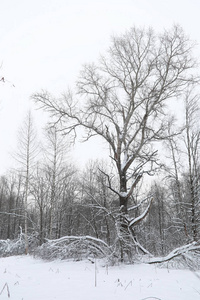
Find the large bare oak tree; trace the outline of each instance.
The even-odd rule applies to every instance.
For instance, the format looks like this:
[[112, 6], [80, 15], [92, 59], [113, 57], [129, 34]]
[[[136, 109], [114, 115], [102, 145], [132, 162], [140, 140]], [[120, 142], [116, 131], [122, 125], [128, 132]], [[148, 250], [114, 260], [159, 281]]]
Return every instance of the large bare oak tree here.
[[141, 216], [135, 219], [128, 216], [129, 211], [128, 206], [129, 200], [134, 190], [145, 173], [151, 174], [157, 164], [157, 152], [153, 146], [153, 142], [165, 138], [168, 133], [167, 128], [168, 124], [167, 107], [169, 99], [174, 99], [182, 94], [187, 89], [189, 84], [193, 84], [197, 79], [194, 72], [196, 66], [196, 62], [192, 55], [193, 45], [190, 40], [179, 26], [174, 26], [170, 30], [166, 30], [161, 34], [157, 34], [151, 29], [132, 28], [123, 35], [113, 37], [108, 51], [105, 56], [101, 56], [98, 62], [84, 65], [77, 82], [77, 89], [75, 93], [68, 92], [60, 98], [56, 99], [46, 92], [38, 93], [32, 96], [40, 105], [44, 109], [50, 112], [56, 122], [61, 121], [64, 133], [76, 133], [76, 129], [81, 126], [86, 130], [86, 140], [96, 135], [103, 138], [109, 146], [112, 160], [116, 166], [119, 180], [119, 189], [113, 188], [111, 177], [107, 173], [108, 186], [119, 198], [119, 204], [121, 215], [120, 219], [124, 228], [130, 232], [133, 226], [147, 215], [150, 205], [150, 201]]

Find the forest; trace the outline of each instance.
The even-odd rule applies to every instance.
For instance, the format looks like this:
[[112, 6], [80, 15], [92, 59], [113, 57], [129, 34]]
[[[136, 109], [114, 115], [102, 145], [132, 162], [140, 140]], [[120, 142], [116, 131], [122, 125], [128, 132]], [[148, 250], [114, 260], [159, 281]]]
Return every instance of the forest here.
[[[85, 64], [80, 72], [75, 88], [57, 97], [46, 91], [35, 92], [31, 97], [37, 107], [49, 114], [49, 123], [45, 130], [42, 143], [38, 141], [33, 116], [29, 111], [19, 132], [18, 146], [14, 154], [18, 167], [9, 171], [7, 175], [0, 177], [0, 255], [5, 256], [13, 254], [32, 253], [45, 258], [67, 258], [104, 257], [113, 262], [117, 261], [130, 262], [145, 258], [150, 263], [170, 260], [180, 256], [189, 261], [187, 253], [192, 253], [192, 260], [199, 264], [200, 236], [200, 174], [199, 170], [200, 142], [199, 119], [200, 115], [198, 61], [193, 55], [194, 44], [179, 25], [175, 25], [169, 30], [164, 30], [161, 35], [150, 29], [132, 28], [121, 35], [112, 37], [108, 52], [95, 63]], [[98, 135], [107, 146], [108, 154], [105, 160], [91, 160], [83, 169], [71, 162], [69, 151], [77, 137], [80, 129], [83, 134], [82, 140], [86, 143]]]

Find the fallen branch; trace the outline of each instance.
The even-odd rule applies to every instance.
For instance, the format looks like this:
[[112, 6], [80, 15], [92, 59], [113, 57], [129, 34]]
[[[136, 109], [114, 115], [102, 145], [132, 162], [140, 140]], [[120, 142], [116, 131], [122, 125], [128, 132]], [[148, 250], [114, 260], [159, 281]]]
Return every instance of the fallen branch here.
[[168, 261], [169, 261], [174, 258], [178, 256], [183, 255], [188, 252], [191, 251], [200, 250], [200, 241], [196, 242], [193, 242], [187, 245], [182, 246], [177, 248], [170, 252], [167, 256], [163, 257], [151, 258], [145, 263], [151, 264], [158, 263], [162, 263]]

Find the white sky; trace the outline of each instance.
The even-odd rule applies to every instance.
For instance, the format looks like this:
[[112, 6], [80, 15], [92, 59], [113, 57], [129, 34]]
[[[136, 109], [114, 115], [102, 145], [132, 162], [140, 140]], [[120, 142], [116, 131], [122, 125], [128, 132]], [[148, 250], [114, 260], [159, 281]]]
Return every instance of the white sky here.
[[[25, 115], [29, 107], [33, 105], [30, 100], [30, 95], [44, 88], [57, 96], [74, 83], [83, 63], [94, 61], [98, 59], [99, 54], [104, 52], [109, 45], [110, 35], [117, 33], [122, 33], [133, 25], [140, 26], [151, 26], [157, 30], [170, 27], [175, 23], [180, 24], [191, 38], [200, 43], [199, 29], [200, 25], [200, 0], [194, 0], [114, 0], [14, 0], [0, 0], [0, 61], [2, 65], [0, 71], [0, 79], [3, 75], [7, 83], [0, 83], [0, 175], [13, 164], [10, 155], [16, 145], [16, 136], [18, 128], [22, 125]], [[95, 151], [96, 155], [102, 152], [99, 145], [85, 144], [75, 151], [75, 158], [84, 161]], [[42, 113], [37, 112], [35, 116], [37, 124], [43, 124], [44, 117]], [[198, 45], [197, 54], [199, 56], [200, 49]]]

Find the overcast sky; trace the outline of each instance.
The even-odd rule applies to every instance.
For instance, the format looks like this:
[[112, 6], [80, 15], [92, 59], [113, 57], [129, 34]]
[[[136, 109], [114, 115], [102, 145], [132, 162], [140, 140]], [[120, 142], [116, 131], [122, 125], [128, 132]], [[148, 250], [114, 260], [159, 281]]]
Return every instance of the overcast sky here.
[[[133, 25], [140, 26], [151, 26], [156, 30], [161, 31], [165, 28], [169, 28], [175, 23], [180, 24], [191, 38], [200, 44], [200, 36], [199, 32], [200, 24], [200, 0], [194, 0], [114, 0], [16, 0], [0, 0], [0, 79], [4, 76], [6, 83], [0, 82], [0, 175], [11, 166], [10, 152], [15, 148], [17, 131], [23, 122], [27, 111], [32, 104], [29, 97], [34, 93], [44, 89], [56, 95], [60, 94], [75, 82], [82, 64], [88, 62], [96, 61], [100, 53], [104, 52], [109, 45], [110, 35], [122, 33]], [[89, 157], [92, 144], [88, 147], [86, 143], [80, 150], [75, 152], [75, 158], [79, 157], [80, 162]], [[42, 113], [36, 113], [35, 117], [37, 125], [44, 123]], [[195, 53], [200, 54], [200, 45]]]

